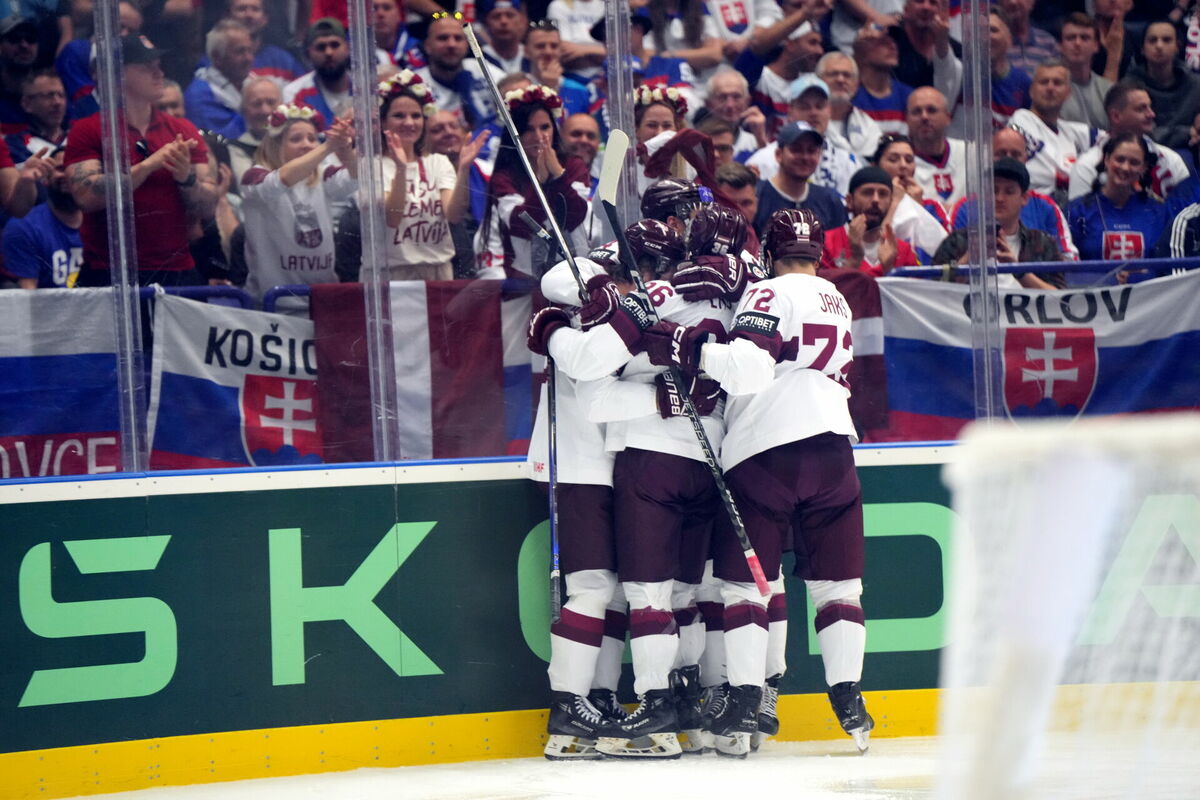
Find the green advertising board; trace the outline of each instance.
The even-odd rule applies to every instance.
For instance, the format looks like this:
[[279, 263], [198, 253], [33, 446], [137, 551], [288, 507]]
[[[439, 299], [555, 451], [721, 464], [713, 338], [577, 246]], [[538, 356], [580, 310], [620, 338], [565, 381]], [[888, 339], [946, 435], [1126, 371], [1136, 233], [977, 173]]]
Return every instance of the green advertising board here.
[[[121, 479], [0, 486], [0, 617], [5, 656], [0, 663], [0, 756], [84, 745], [378, 720], [500, 713], [547, 706], [549, 534], [544, 497], [512, 462], [476, 464]], [[936, 462], [862, 467], [868, 542], [864, 602], [869, 620], [865, 687], [875, 690], [928, 689], [936, 686], [952, 515]], [[788, 585], [791, 619], [785, 694], [823, 692], [823, 674], [802, 582]]]

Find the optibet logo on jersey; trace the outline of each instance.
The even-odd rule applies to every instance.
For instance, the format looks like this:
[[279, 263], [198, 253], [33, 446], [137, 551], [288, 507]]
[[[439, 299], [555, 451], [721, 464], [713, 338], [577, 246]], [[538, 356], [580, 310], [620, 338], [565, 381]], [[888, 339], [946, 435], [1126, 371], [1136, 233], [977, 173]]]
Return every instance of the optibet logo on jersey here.
[[1097, 370], [1097, 349], [1094, 331], [1090, 328], [1010, 328], [1005, 331], [1004, 350], [1004, 399], [1010, 415], [1016, 417], [1077, 416], [1085, 409], [1095, 386]]
[[316, 381], [312, 380], [292, 380], [275, 376], [246, 375], [242, 395], [242, 403], [246, 449], [253, 463], [260, 465], [271, 463], [297, 463], [294, 457], [278, 460], [278, 456], [299, 456], [299, 460], [319, 462], [322, 454], [322, 441], [317, 421]]

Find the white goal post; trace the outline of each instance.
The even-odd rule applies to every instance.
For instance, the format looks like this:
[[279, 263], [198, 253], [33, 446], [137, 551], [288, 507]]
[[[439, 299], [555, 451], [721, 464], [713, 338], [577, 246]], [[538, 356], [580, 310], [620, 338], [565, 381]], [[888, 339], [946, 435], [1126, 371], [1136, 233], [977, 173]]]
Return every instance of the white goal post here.
[[949, 626], [941, 673], [939, 800], [1008, 800], [1015, 799], [1200, 797], [1200, 524], [1200, 414], [1179, 414], [976, 427], [966, 435], [945, 472], [957, 516], [952, 558]]

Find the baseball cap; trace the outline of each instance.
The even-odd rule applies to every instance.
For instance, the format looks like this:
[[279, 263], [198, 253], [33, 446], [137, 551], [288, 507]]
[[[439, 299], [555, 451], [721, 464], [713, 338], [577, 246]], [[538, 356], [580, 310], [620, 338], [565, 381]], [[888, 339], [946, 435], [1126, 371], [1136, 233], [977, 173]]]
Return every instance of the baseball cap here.
[[1026, 167], [1021, 162], [1009, 157], [1004, 157], [994, 162], [992, 170], [994, 178], [1005, 178], [1015, 181], [1020, 187], [1022, 192], [1028, 191], [1030, 184], [1030, 178]]
[[805, 21], [800, 25], [787, 37], [792, 40], [798, 39], [816, 30], [810, 21]]
[[806, 73], [794, 80], [789, 86], [788, 92], [789, 100], [797, 100], [804, 92], [815, 89], [823, 93], [827, 99], [830, 95], [830, 91], [828, 85], [822, 79], [811, 73]]
[[807, 123], [802, 121], [794, 121], [784, 126], [779, 132], [777, 138], [778, 145], [781, 147], [788, 147], [802, 136], [807, 135], [815, 138], [819, 144], [824, 144], [824, 136]]
[[152, 63], [159, 60], [167, 51], [156, 47], [146, 36], [132, 34], [120, 38], [122, 64], [143, 64]]
[[511, 9], [517, 11], [522, 11], [522, 0], [483, 0], [477, 4], [479, 15], [479, 19], [484, 19], [491, 11], [501, 9]]
[[317, 38], [329, 36], [336, 36], [346, 40], [346, 31], [341, 22], [334, 18], [330, 17], [325, 17], [317, 20], [307, 29], [304, 38], [304, 45], [307, 49]]
[[853, 174], [849, 183], [849, 192], [852, 193], [862, 186], [870, 184], [881, 184], [891, 188], [892, 186], [892, 178], [884, 169], [874, 166], [867, 166], [858, 170]]
[[0, 20], [0, 38], [4, 38], [15, 31], [22, 28], [27, 27], [31, 29], [36, 33], [37, 27], [35, 22], [31, 19], [17, 14], [15, 14]]

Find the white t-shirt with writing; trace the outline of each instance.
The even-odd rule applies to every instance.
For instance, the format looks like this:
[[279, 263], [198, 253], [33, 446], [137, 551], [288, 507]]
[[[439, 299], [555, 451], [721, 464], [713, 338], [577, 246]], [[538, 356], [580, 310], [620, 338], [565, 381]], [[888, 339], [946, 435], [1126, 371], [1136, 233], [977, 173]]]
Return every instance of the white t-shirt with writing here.
[[[386, 261], [388, 267], [442, 264], [451, 260], [455, 251], [442, 200], [442, 191], [452, 191], [456, 183], [456, 171], [446, 156], [441, 154], [428, 154], [407, 165], [407, 184], [405, 198], [405, 216], [400, 226], [387, 228]], [[396, 172], [396, 163], [389, 157], [380, 158], [382, 172], [381, 191], [389, 191]]]
[[247, 291], [259, 300], [273, 286], [335, 282], [333, 224], [329, 206], [353, 196], [358, 184], [343, 167], [321, 167], [321, 179], [312, 184], [302, 181], [290, 187], [284, 185], [278, 172], [254, 165], [241, 179], [242, 209], [246, 237], [245, 251], [248, 268]]

